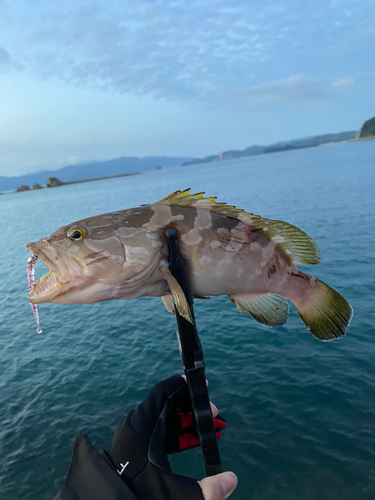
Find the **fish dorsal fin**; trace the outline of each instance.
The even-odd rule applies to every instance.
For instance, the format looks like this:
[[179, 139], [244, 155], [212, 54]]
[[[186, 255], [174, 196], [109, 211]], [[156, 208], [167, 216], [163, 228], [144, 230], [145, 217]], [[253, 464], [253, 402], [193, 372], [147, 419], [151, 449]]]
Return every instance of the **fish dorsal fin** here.
[[318, 244], [306, 233], [301, 229], [293, 225], [283, 221], [266, 219], [259, 216], [244, 212], [239, 218], [243, 222], [249, 225], [252, 229], [261, 230], [266, 236], [283, 250], [289, 257], [293, 263], [298, 264], [311, 265], [318, 264], [321, 260], [321, 253]]
[[228, 205], [223, 202], [216, 202], [217, 197], [203, 197], [204, 192], [194, 194], [190, 194], [190, 188], [182, 191], [178, 190], [154, 204], [159, 205], [181, 206], [186, 207], [190, 206], [196, 208], [204, 209], [223, 215], [234, 218], [239, 218], [239, 215], [244, 213], [244, 211], [233, 206]]
[[164, 205], [190, 207], [208, 210], [215, 213], [229, 217], [235, 218], [241, 221], [252, 229], [259, 231], [262, 230], [267, 238], [271, 240], [284, 251], [293, 263], [309, 265], [320, 263], [321, 258], [320, 250], [317, 244], [307, 233], [295, 226], [286, 222], [268, 219], [258, 216], [222, 202], [216, 202], [216, 197], [211, 197], [203, 198], [204, 192], [194, 194], [190, 194], [190, 188], [182, 191], [178, 190], [154, 204], [159, 205]]

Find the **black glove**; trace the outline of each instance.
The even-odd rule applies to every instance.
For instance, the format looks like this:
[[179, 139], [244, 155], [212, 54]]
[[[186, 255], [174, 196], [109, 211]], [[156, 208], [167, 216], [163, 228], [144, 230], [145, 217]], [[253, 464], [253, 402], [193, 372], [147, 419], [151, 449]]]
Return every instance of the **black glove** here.
[[[155, 385], [146, 398], [135, 411], [129, 413], [119, 424], [116, 430], [110, 447], [107, 453], [109, 458], [123, 479], [131, 488], [138, 498], [148, 500], [152, 498], [165, 500], [170, 499], [204, 499], [196, 480], [172, 473], [167, 455], [200, 445], [194, 424], [190, 398], [185, 380], [181, 376], [175, 375]], [[226, 425], [225, 420], [217, 416], [214, 421], [218, 439], [222, 436], [220, 432]]]
[[[55, 500], [204, 500], [199, 484], [193, 479], [172, 473], [166, 454], [197, 446], [199, 442], [193, 422], [190, 399], [186, 383], [182, 377], [175, 375], [155, 385], [146, 398], [135, 411], [130, 412], [118, 425], [108, 452], [98, 453], [85, 435], [77, 436], [69, 473], [62, 489]], [[214, 420], [218, 439], [221, 435], [219, 431], [227, 425], [223, 419], [217, 416]]]

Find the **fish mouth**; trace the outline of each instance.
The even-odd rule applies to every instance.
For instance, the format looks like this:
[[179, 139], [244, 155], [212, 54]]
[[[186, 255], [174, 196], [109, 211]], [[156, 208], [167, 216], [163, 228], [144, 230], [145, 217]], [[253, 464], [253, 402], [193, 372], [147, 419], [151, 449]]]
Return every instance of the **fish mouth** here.
[[58, 271], [57, 267], [40, 248], [39, 248], [33, 243], [31, 242], [26, 244], [26, 249], [32, 253], [34, 257], [40, 260], [50, 271], [48, 274], [43, 276], [36, 281], [31, 292], [29, 293], [28, 297], [29, 303], [36, 304], [49, 301], [59, 294], [62, 286], [62, 284], [58, 279], [56, 274]]

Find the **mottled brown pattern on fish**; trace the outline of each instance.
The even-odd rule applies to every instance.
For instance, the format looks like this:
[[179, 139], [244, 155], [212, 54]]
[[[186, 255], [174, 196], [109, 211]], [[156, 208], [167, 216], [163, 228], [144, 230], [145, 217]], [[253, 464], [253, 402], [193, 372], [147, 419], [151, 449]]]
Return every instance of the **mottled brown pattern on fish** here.
[[212, 213], [211, 216], [212, 216], [212, 220], [213, 228], [215, 229], [224, 228], [230, 231], [240, 225], [244, 226], [243, 223], [238, 220], [231, 217], [220, 215], [221, 214]]
[[246, 231], [246, 225], [240, 221], [236, 221], [236, 225], [232, 222], [235, 220], [227, 217], [222, 217], [224, 224], [222, 228], [220, 225], [220, 221], [216, 220], [215, 222], [217, 226], [215, 229], [214, 236], [221, 244], [221, 248], [227, 252], [237, 253], [243, 251], [251, 242]]
[[90, 238], [93, 239], [103, 240], [106, 239], [113, 234], [113, 232], [112, 228], [106, 227], [99, 227], [97, 228], [92, 228], [90, 231]]
[[[279, 296], [291, 299], [308, 328], [318, 339], [325, 340], [344, 335], [351, 315], [351, 308], [341, 296], [318, 280], [299, 271], [293, 264], [317, 264], [321, 257], [317, 244], [303, 231], [283, 221], [265, 219], [224, 203], [217, 203], [214, 198], [203, 198], [203, 193], [192, 194], [185, 190], [176, 192], [154, 204], [100, 215], [74, 222], [59, 229], [49, 237], [27, 245], [28, 249], [50, 268], [51, 273], [35, 285], [28, 298], [34, 304], [44, 302], [69, 303], [90, 303], [115, 299], [131, 299], [143, 296], [167, 296], [171, 291], [178, 295], [167, 269], [168, 250], [165, 239], [165, 230], [173, 226], [177, 231], [182, 256], [185, 260], [193, 296], [217, 295], [228, 295], [240, 311], [246, 310], [264, 325], [277, 326], [285, 323], [288, 313], [287, 301]], [[71, 240], [72, 228], [85, 228], [80, 238]], [[181, 296], [176, 305], [184, 314]]]
[[133, 227], [139, 228], [150, 221], [155, 212], [153, 208], [149, 204], [138, 208], [127, 210], [125, 216], [129, 224]]
[[98, 252], [93, 252], [87, 255], [85, 255], [85, 259], [89, 259], [91, 260], [96, 258], [96, 257], [100, 258], [98, 257], [102, 256], [102, 252], [96, 251]]
[[178, 226], [182, 234], [184, 234], [192, 228], [194, 227], [195, 222], [197, 214], [197, 210], [192, 207], [182, 207], [174, 206], [170, 209], [175, 222], [173, 225]]
[[250, 235], [249, 236], [250, 241], [253, 243], [257, 243], [263, 248], [267, 247], [270, 243], [271, 243], [269, 238], [263, 233], [259, 232], [255, 232]]
[[[204, 239], [211, 231], [212, 225], [210, 212], [205, 211], [204, 216], [204, 221], [202, 221], [202, 211], [198, 211], [193, 207], [173, 207], [168, 207], [170, 212], [169, 218], [165, 220], [165, 224], [161, 227], [159, 225], [155, 231], [156, 231], [162, 241], [165, 242], [165, 230], [171, 227], [175, 228], [183, 248], [185, 243], [190, 252], [194, 252], [193, 248], [195, 245], [194, 241], [197, 241], [197, 244]], [[156, 211], [167, 207], [155, 206]], [[151, 228], [151, 224], [147, 224], [146, 227]]]
[[90, 238], [102, 240], [112, 235], [114, 231], [122, 227], [141, 227], [150, 220], [155, 211], [149, 206], [118, 212], [114, 212], [89, 218], [74, 222], [68, 225], [62, 227], [47, 238], [47, 241], [52, 244], [65, 239], [69, 230], [74, 227], [79, 227], [81, 226], [90, 230]]
[[45, 239], [50, 243], [55, 243], [61, 240], [65, 240], [67, 236], [67, 231], [68, 233], [69, 228], [73, 226], [73, 224], [72, 224], [68, 226], [63, 226], [63, 227], [56, 231]]
[[96, 258], [98, 259], [94, 259], [87, 263], [88, 266], [99, 263], [100, 262], [104, 261], [111, 258], [111, 256], [103, 256], [101, 257]]
[[290, 275], [293, 276], [300, 278], [304, 280], [308, 283], [310, 284], [311, 279], [312, 277], [301, 272], [298, 273], [290, 272]]
[[276, 273], [277, 269], [276, 270], [276, 265], [272, 264], [274, 265], [269, 266], [267, 276], [268, 274], [268, 278], [270, 278]]

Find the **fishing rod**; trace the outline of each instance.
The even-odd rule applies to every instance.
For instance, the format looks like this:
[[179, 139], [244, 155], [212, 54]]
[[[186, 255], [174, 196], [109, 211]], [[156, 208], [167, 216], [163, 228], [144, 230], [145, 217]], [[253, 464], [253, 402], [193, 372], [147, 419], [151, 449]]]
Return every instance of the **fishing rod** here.
[[195, 423], [202, 450], [207, 475], [210, 476], [223, 472], [219, 450], [206, 382], [204, 357], [198, 333], [195, 324], [192, 295], [187, 272], [185, 264], [180, 252], [176, 230], [170, 227], [165, 233], [169, 251], [169, 267], [172, 274], [179, 284], [184, 293], [190, 308], [192, 318], [194, 323], [192, 324], [179, 314], [175, 306], [175, 311], [178, 327], [177, 335], [179, 343], [179, 349], [190, 395]]

